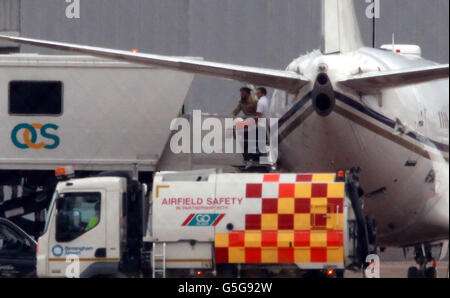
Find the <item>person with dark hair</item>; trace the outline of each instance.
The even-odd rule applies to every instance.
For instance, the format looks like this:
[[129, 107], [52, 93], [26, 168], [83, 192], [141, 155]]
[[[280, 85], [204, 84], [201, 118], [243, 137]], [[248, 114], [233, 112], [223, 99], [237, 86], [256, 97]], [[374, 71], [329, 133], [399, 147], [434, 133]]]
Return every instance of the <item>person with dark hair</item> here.
[[257, 92], [261, 92], [262, 96], [267, 96], [267, 92], [266, 88], [262, 87], [259, 87], [257, 90]]
[[257, 106], [257, 102], [251, 95], [251, 89], [247, 87], [244, 87], [240, 89], [241, 94], [241, 98], [237, 106], [233, 111], [231, 116], [237, 117], [241, 111], [246, 117], [252, 117], [256, 115]]
[[244, 149], [243, 156], [244, 162], [248, 164], [251, 159], [253, 155], [249, 151], [249, 142], [248, 138], [249, 134], [249, 129], [255, 129], [254, 120], [256, 116], [257, 104], [257, 100], [253, 98], [251, 94], [252, 90], [247, 87], [242, 87], [240, 90], [241, 94], [241, 98], [237, 106], [232, 113], [232, 116], [236, 117], [242, 112], [247, 119], [236, 123], [236, 128], [243, 129], [244, 136], [243, 143]]

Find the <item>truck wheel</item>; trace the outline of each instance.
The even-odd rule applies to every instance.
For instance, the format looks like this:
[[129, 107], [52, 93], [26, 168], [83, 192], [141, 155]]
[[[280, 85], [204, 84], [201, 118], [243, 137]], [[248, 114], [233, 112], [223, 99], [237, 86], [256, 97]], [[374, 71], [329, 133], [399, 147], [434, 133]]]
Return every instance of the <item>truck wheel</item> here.
[[336, 278], [341, 279], [343, 279], [345, 274], [345, 270], [336, 270], [335, 272]]
[[224, 278], [236, 278], [238, 275], [238, 270], [236, 265], [232, 264], [218, 264], [216, 268], [217, 272], [217, 277]]
[[419, 271], [417, 267], [409, 267], [407, 275], [408, 278], [419, 278]]
[[430, 267], [426, 269], [425, 274], [425, 278], [437, 278], [437, 272], [435, 268], [434, 267]]
[[368, 243], [374, 246], [376, 245], [377, 225], [375, 218], [372, 214], [370, 214], [366, 216], [366, 220], [368, 233]]

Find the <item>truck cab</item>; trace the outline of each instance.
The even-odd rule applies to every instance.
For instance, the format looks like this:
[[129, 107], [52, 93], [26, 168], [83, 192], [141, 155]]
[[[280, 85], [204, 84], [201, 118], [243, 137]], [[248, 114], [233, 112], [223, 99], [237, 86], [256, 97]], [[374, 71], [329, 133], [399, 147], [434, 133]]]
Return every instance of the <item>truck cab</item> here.
[[36, 276], [36, 242], [27, 234], [21, 229], [13, 223], [0, 217], [0, 278], [4, 278], [19, 277], [23, 278]]
[[[126, 178], [116, 177], [96, 177], [84, 179], [76, 179], [60, 182], [57, 186], [51, 206], [49, 210], [46, 227], [43, 234], [39, 239], [40, 247], [37, 258], [38, 275], [50, 277], [78, 276], [78, 272], [82, 272], [81, 277], [88, 277], [118, 273], [121, 248], [120, 245], [125, 233], [122, 218], [117, 218], [117, 215], [123, 215], [122, 197], [127, 191]], [[77, 265], [69, 270], [67, 265], [72, 262]]]

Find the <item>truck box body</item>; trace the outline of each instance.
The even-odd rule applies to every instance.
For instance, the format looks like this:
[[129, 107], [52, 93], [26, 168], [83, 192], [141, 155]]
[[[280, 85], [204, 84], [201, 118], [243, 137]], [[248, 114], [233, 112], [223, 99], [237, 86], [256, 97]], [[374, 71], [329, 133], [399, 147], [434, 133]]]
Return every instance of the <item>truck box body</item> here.
[[[345, 202], [345, 182], [336, 182], [335, 174], [223, 174], [199, 175], [197, 181], [193, 181], [187, 177], [180, 177], [179, 181], [170, 174], [157, 174], [154, 179], [152, 202], [152, 219], [151, 230], [154, 241], [167, 243], [167, 268], [179, 267], [183, 265], [187, 267], [201, 267], [214, 262], [205, 257], [212, 257], [210, 252], [214, 250], [215, 263], [239, 263], [266, 264], [294, 263], [302, 269], [344, 268], [344, 237], [348, 238], [343, 228], [348, 216], [349, 201]], [[189, 256], [176, 249], [180, 242], [188, 243], [192, 239], [200, 243], [210, 243], [211, 247], [191, 246]], [[198, 248], [198, 256], [193, 255]], [[183, 256], [187, 257], [183, 263]]]
[[52, 170], [58, 166], [70, 164], [77, 170], [93, 171], [129, 169], [136, 165], [140, 171], [153, 171], [168, 139], [170, 122], [178, 115], [193, 79], [193, 75], [184, 73], [83, 56], [44, 56], [29, 54], [0, 56], [0, 139], [0, 170]]

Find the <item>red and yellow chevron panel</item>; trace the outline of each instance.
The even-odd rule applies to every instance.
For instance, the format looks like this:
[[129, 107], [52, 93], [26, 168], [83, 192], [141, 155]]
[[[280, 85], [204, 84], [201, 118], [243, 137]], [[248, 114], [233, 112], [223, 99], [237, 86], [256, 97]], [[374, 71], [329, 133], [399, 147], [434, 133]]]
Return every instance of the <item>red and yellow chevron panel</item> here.
[[215, 251], [217, 263], [344, 263], [344, 247], [343, 234], [345, 183], [335, 182], [335, 174], [304, 174], [287, 177], [279, 174], [268, 174], [263, 177], [262, 183], [246, 184], [246, 199], [261, 200], [261, 214], [246, 214], [244, 219], [245, 223], [245, 230], [226, 233], [217, 233], [215, 237]]
[[343, 263], [344, 259], [343, 244], [343, 231], [318, 231], [233, 231], [232, 233], [216, 234], [215, 246], [216, 260], [217, 263]]

